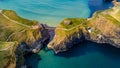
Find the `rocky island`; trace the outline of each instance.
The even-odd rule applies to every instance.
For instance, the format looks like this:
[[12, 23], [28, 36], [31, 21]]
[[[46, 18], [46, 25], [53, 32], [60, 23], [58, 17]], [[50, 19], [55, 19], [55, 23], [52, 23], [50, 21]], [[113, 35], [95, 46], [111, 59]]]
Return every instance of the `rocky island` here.
[[81, 18], [68, 18], [62, 21], [61, 24], [56, 27], [55, 31], [55, 35], [52, 41], [48, 44], [48, 48], [51, 49], [53, 49], [55, 52], [56, 53], [62, 52], [67, 50], [72, 47], [72, 46], [81, 42], [85, 40], [89, 40], [90, 41], [99, 43], [104, 44], [104, 43], [112, 45], [118, 48], [120, 48], [120, 6], [119, 4], [115, 6], [106, 10], [102, 11], [103, 10], [95, 12], [93, 16], [92, 17], [92, 18], [83, 19]]

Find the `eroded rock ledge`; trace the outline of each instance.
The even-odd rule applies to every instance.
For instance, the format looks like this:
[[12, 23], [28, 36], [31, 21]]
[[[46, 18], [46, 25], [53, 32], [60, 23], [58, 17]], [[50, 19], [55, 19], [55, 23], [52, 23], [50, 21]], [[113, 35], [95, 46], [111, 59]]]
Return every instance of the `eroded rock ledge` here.
[[81, 42], [81, 41], [88, 40], [99, 43], [105, 43], [110, 44], [118, 48], [120, 48], [120, 6], [118, 5], [116, 6], [115, 6], [109, 9], [102, 11], [98, 11], [95, 13], [94, 14], [92, 18], [83, 19], [81, 18], [68, 18], [62, 21], [60, 25], [57, 26], [55, 31], [55, 35], [52, 41], [48, 44], [48, 48], [51, 49], [53, 49], [55, 52], [56, 53], [62, 52], [67, 50], [73, 46], [75, 44], [77, 44]]

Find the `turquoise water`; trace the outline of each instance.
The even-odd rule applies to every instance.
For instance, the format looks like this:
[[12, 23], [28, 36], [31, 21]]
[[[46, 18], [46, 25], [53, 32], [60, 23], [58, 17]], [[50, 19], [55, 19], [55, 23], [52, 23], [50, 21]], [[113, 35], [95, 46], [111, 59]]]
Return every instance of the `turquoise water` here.
[[25, 18], [27, 18], [33, 20], [37, 20], [41, 23], [43, 23], [47, 24], [51, 26], [55, 26], [59, 24], [64, 18], [73, 17], [71, 18], [75, 17], [73, 18], [79, 17], [86, 18], [90, 16], [92, 12], [96, 11], [96, 10], [108, 8], [109, 5], [110, 7], [110, 3], [103, 3], [102, 0], [0, 0], [0, 9], [10, 9], [14, 10], [21, 16]]
[[[30, 56], [27, 56], [26, 63], [32, 68], [120, 68], [120, 49], [118, 49], [109, 45], [102, 45], [91, 42], [86, 42], [77, 45], [70, 49], [69, 51], [55, 55], [53, 51], [48, 51], [46, 47], [37, 54], [34, 54]], [[16, 11], [20, 16], [33, 20], [38, 20], [39, 22], [47, 24], [51, 26], [55, 26], [59, 24], [62, 19], [69, 17], [79, 17], [86, 18], [91, 16], [93, 12], [97, 11], [102, 9], [103, 10], [112, 6], [113, 5], [109, 2], [103, 2], [103, 0], [0, 0], [0, 9], [11, 9]]]
[[84, 42], [84, 43], [77, 45], [72, 48], [68, 51], [63, 53], [57, 54], [59, 55], [53, 55], [55, 54], [51, 51], [47, 51], [47, 49], [43, 49], [37, 56], [37, 54], [31, 55], [33, 56], [28, 56], [29, 58], [27, 59], [27, 63], [31, 65], [29, 66], [32, 68], [120, 68], [120, 49], [118, 49], [109, 45], [102, 45], [91, 42]]

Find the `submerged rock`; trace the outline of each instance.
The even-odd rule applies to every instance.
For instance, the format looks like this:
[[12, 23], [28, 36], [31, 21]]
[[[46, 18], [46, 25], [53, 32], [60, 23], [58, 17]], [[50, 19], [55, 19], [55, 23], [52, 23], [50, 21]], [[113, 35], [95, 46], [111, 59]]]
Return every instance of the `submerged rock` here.
[[81, 41], [88, 40], [99, 43], [105, 43], [110, 44], [118, 48], [120, 48], [120, 6], [116, 6], [107, 10], [102, 11], [98, 11], [94, 14], [92, 18], [85, 19], [77, 18], [69, 18], [66, 20], [69, 20], [73, 23], [70, 25], [65, 25], [64, 22], [66, 19], [57, 27], [56, 26], [55, 35], [52, 41], [48, 44], [48, 48], [51, 49], [53, 49], [55, 52], [56, 53], [62, 52], [67, 50], [73, 46], [75, 44], [77, 44], [81, 42]]

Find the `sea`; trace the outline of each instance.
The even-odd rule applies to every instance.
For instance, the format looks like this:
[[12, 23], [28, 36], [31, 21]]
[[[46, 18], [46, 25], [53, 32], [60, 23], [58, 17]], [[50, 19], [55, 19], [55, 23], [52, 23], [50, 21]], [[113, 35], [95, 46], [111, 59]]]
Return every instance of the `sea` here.
[[[94, 12], [100, 10], [104, 10], [112, 7], [113, 5], [111, 1], [111, 0], [106, 1], [104, 0], [0, 0], [0, 9], [5, 9], [12, 10], [16, 11], [17, 14], [22, 17], [25, 18], [32, 20], [36, 20], [40, 23], [46, 24], [50, 26], [54, 26], [55, 27], [60, 24], [61, 21], [66, 18], [88, 18], [92, 16]], [[86, 42], [83, 42], [73, 46], [72, 48], [65, 52], [57, 54], [56, 56], [52, 50], [48, 50], [47, 47], [45, 47], [37, 54], [28, 55], [26, 59], [26, 63], [29, 67], [30, 68], [120, 68], [120, 49], [107, 44], [99, 44], [92, 42], [88, 41], [84, 41]]]

